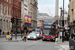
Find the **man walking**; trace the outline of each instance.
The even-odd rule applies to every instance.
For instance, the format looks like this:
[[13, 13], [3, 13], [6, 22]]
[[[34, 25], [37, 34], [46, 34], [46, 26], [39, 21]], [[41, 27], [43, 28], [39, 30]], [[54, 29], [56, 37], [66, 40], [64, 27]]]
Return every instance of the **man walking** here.
[[26, 43], [27, 31], [27, 27], [24, 27], [24, 39], [23, 39]]
[[0, 36], [2, 31], [0, 28]]
[[62, 32], [61, 30], [59, 34], [61, 40], [62, 37]]
[[21, 29], [21, 39], [23, 36], [24, 31], [22, 27]]

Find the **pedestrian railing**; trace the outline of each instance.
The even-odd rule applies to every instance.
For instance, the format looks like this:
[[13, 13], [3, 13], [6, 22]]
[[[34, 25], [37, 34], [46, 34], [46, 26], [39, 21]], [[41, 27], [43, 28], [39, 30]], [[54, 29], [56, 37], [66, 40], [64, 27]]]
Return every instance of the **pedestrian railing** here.
[[69, 38], [69, 46], [70, 50], [75, 50], [75, 42], [74, 38]]

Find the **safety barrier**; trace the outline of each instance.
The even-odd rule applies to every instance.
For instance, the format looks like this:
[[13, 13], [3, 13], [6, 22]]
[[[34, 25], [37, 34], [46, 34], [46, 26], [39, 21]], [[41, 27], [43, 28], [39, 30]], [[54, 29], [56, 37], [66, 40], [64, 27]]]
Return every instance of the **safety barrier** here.
[[70, 50], [75, 50], [75, 40], [71, 38], [69, 38], [69, 46]]

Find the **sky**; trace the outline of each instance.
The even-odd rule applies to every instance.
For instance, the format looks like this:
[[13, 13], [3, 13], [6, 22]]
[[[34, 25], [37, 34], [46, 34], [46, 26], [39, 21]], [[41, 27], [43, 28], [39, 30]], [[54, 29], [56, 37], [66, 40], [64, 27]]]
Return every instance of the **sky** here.
[[[38, 11], [41, 13], [46, 13], [51, 16], [55, 16], [55, 1], [57, 0], [38, 0]], [[68, 12], [68, 8], [69, 0], [64, 0], [64, 9]], [[59, 0], [59, 8], [58, 6], [59, 10], [59, 16], [60, 14], [60, 7], [62, 7], [63, 5], [63, 0]]]

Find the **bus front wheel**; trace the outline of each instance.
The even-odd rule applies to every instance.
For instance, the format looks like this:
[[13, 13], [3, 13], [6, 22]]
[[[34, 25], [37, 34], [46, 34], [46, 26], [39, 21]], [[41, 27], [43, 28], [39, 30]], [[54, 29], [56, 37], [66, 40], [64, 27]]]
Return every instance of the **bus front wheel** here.
[[42, 41], [46, 41], [43, 39], [42, 37]]

